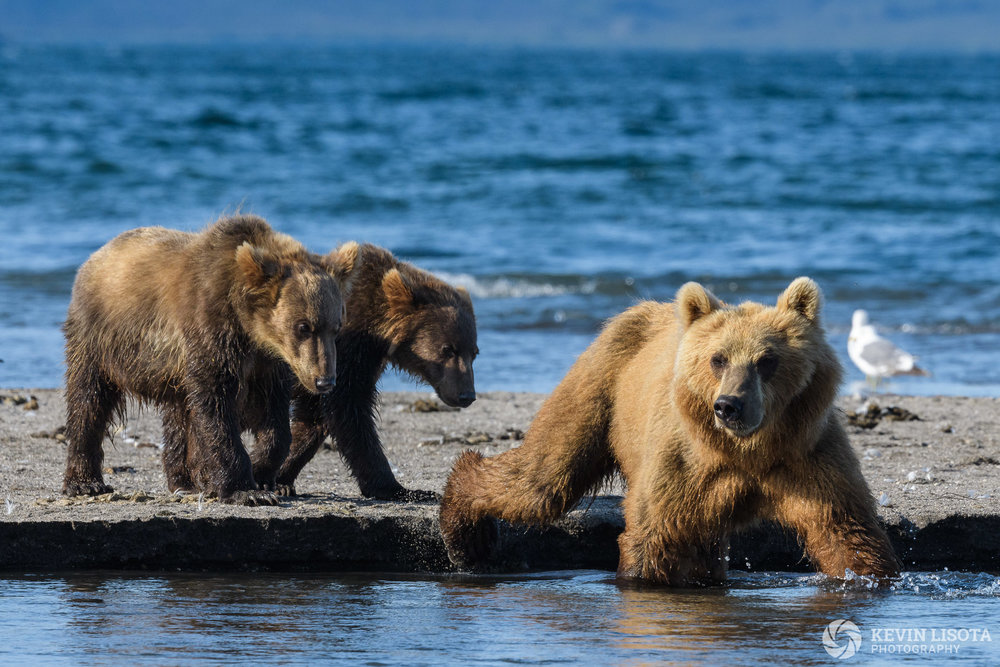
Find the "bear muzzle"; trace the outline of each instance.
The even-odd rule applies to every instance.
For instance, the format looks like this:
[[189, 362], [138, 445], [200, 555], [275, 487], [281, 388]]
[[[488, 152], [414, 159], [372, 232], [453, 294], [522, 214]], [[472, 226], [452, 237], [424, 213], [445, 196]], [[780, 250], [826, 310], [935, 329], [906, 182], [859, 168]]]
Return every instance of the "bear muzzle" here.
[[[713, 404], [713, 408], [717, 424], [737, 436], [745, 437], [753, 434], [760, 426], [760, 420], [749, 413], [754, 411], [747, 410], [745, 403], [739, 396], [731, 395], [720, 395]], [[751, 417], [753, 423], [747, 423]]]
[[336, 376], [329, 376], [325, 377], [319, 377], [315, 379], [315, 384], [316, 392], [322, 394], [327, 393], [333, 389], [336, 383]]
[[466, 391], [456, 394], [439, 390], [436, 390], [436, 392], [443, 402], [450, 407], [464, 408], [469, 406], [476, 400], [477, 396], [476, 391]]

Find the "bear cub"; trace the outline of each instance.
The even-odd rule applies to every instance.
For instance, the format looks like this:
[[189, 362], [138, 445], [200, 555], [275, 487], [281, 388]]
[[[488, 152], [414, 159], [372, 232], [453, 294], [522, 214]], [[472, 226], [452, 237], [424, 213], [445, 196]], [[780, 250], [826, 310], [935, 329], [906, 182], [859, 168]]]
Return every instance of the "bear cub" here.
[[[170, 491], [180, 488], [215, 494], [227, 503], [275, 504], [274, 494], [259, 490], [254, 478], [271, 485], [290, 444], [289, 408], [292, 377], [309, 393], [331, 391], [336, 377], [335, 337], [342, 324], [343, 296], [359, 253], [355, 243], [319, 261], [290, 237], [274, 232], [262, 218], [244, 215], [221, 219], [198, 234], [151, 227], [124, 232], [93, 254], [78, 271], [65, 326], [66, 348], [67, 462], [62, 491], [69, 496], [111, 492], [102, 475], [103, 442], [112, 418], [122, 416], [126, 395], [161, 408], [165, 443], [164, 460]], [[251, 430], [258, 441], [253, 465], [241, 441], [241, 431]]]
[[812, 279], [798, 278], [781, 294], [774, 308], [751, 302], [729, 307], [696, 282], [683, 285], [673, 303], [642, 302], [611, 320], [542, 406], [520, 447], [488, 459], [469, 450], [456, 463], [448, 479], [440, 512], [440, 526], [452, 561], [461, 566], [477, 566], [488, 560], [497, 538], [495, 519], [539, 525], [556, 519], [617, 471], [628, 484], [624, 504], [625, 530], [620, 536], [619, 576], [680, 586], [725, 580], [729, 533], [765, 518], [796, 531], [814, 565], [829, 576], [842, 577], [848, 572], [887, 578], [898, 574], [899, 564], [875, 512], [874, 503], [833, 402], [842, 378], [840, 365], [820, 323], [821, 292]]
[[338, 373], [336, 386], [328, 394], [316, 395], [299, 388], [294, 391], [291, 452], [278, 472], [279, 493], [295, 495], [294, 482], [301, 470], [315, 455], [325, 438], [330, 435], [359, 485], [362, 495], [369, 498], [418, 501], [438, 499], [434, 492], [407, 489], [398, 483], [384, 454], [376, 425], [377, 381], [389, 364], [431, 385], [441, 400], [450, 407], [468, 407], [476, 398], [473, 363], [478, 353], [476, 324], [472, 302], [466, 290], [453, 287], [425, 271], [399, 260], [385, 249], [366, 244], [361, 247], [362, 260], [347, 303], [347, 313], [337, 343]]

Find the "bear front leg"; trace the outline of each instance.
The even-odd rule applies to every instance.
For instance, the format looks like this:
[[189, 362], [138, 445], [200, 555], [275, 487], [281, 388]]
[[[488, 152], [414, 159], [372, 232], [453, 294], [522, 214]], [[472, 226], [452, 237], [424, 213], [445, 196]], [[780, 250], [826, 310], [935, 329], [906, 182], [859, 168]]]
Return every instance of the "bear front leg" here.
[[276, 494], [283, 496], [296, 496], [294, 483], [305, 466], [316, 455], [327, 435], [323, 418], [323, 401], [327, 397], [309, 394], [299, 388], [294, 393], [292, 404], [291, 440], [289, 452], [276, 474]]
[[873, 509], [832, 502], [826, 499], [791, 494], [778, 508], [777, 518], [780, 523], [795, 530], [804, 544], [806, 552], [819, 571], [832, 577], [845, 578], [848, 569], [855, 574], [880, 578], [893, 578], [899, 575], [899, 563]]
[[169, 492], [190, 492], [195, 490], [195, 485], [192, 479], [187, 466], [189, 433], [189, 423], [186, 407], [182, 404], [164, 404], [161, 408], [162, 431], [164, 444], [161, 459]]
[[201, 491], [216, 494], [222, 502], [230, 504], [254, 505], [277, 505], [277, 499], [272, 493], [258, 490], [254, 480], [250, 458], [242, 444], [236, 401], [237, 385], [234, 374], [215, 373], [213, 382], [191, 382], [194, 386], [189, 389], [188, 408], [193, 437], [188, 448], [188, 467]]
[[811, 456], [801, 464], [785, 468], [768, 480], [768, 494], [775, 499], [775, 517], [780, 523], [797, 531], [807, 553], [819, 571], [833, 577], [843, 578], [848, 569], [855, 574], [880, 578], [898, 577], [900, 566], [886, 533], [879, 522], [869, 488], [862, 475], [856, 458], [841, 428], [832, 422]]
[[485, 481], [483, 476], [486, 459], [479, 453], [469, 450], [460, 455], [449, 475], [439, 513], [439, 525], [449, 558], [453, 564], [461, 568], [474, 568], [488, 561], [493, 552], [499, 535], [496, 522], [488, 511], [488, 499], [481, 498], [481, 493], [489, 493], [490, 489], [481, 486]]
[[352, 387], [348, 380], [343, 383], [338, 376], [338, 386], [330, 396], [323, 401], [326, 428], [332, 435], [339, 451], [357, 482], [362, 495], [367, 498], [413, 502], [437, 501], [439, 495], [431, 491], [406, 489], [396, 480], [385, 454], [378, 434], [374, 409], [376, 398], [375, 385], [368, 383], [359, 388], [357, 383]]
[[254, 479], [262, 490], [278, 492], [277, 476], [279, 469], [288, 456], [292, 437], [289, 423], [290, 393], [288, 384], [279, 377], [273, 376], [251, 389], [253, 396], [244, 410], [252, 414], [253, 418], [247, 421], [255, 438], [255, 446], [251, 457]]
[[716, 524], [710, 528], [691, 521], [692, 515], [681, 508], [648, 502], [638, 489], [630, 490], [625, 502], [626, 529], [619, 537], [620, 560], [617, 575], [619, 579], [643, 581], [677, 587], [698, 586], [722, 583], [726, 580], [729, 540], [723, 525]]
[[62, 491], [66, 496], [97, 495], [112, 492], [112, 487], [104, 483], [102, 472], [103, 452], [102, 444], [112, 415], [122, 410], [123, 396], [120, 388], [101, 377], [95, 365], [86, 360], [82, 361], [68, 350], [67, 357], [70, 365], [67, 374], [66, 399], [67, 416], [66, 420], [67, 458]]
[[447, 481], [440, 511], [440, 529], [451, 560], [461, 567], [473, 567], [487, 561], [495, 545], [497, 532], [494, 519], [523, 524], [539, 525], [551, 522], [573, 507], [585, 493], [594, 489], [614, 470], [615, 463], [607, 442], [607, 415], [611, 414], [596, 383], [585, 383], [594, 393], [578, 391], [583, 384], [572, 370], [543, 405], [528, 431], [521, 446], [488, 459], [475, 451], [467, 451], [457, 460]]

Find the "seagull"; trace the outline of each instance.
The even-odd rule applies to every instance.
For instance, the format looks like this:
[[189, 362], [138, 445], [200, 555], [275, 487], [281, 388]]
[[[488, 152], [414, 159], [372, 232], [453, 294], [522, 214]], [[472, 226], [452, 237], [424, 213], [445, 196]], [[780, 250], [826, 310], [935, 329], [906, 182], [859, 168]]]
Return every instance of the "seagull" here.
[[867, 311], [859, 309], [853, 313], [851, 329], [848, 340], [848, 354], [852, 361], [865, 375], [870, 386], [875, 391], [882, 378], [900, 375], [930, 376], [930, 373], [916, 365], [914, 357], [879, 335], [870, 323]]

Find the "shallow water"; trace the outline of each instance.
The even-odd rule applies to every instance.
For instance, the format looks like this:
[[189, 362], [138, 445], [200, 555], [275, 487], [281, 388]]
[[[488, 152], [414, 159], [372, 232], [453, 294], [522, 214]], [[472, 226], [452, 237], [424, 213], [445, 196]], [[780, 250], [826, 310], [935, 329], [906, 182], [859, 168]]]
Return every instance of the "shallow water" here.
[[[0, 387], [61, 385], [63, 320], [75, 271], [92, 251], [126, 228], [151, 224], [193, 229], [242, 204], [319, 251], [347, 239], [369, 240], [472, 289], [481, 333], [476, 373], [480, 389], [550, 391], [605, 319], [642, 298], [669, 299], [685, 280], [703, 280], [727, 300], [773, 299], [798, 274], [815, 276], [827, 294], [826, 324], [843, 358], [852, 309], [867, 308], [879, 326], [934, 373], [932, 378], [898, 380], [893, 389], [905, 393], [1000, 395], [1000, 60], [997, 56], [800, 54], [764, 55], [409, 47], [266, 47], [0, 48]], [[848, 363], [851, 382], [861, 375]], [[390, 378], [387, 388], [407, 386]]]
[[[946, 572], [906, 574], [893, 591], [872, 590], [857, 582], [846, 584], [815, 575], [734, 572], [726, 587], [683, 591], [618, 586], [609, 572], [576, 571], [505, 577], [374, 575], [200, 574], [90, 574], [5, 576], [0, 582], [0, 662], [179, 663], [199, 661], [289, 663], [340, 661], [356, 664], [438, 664], [447, 662], [493, 664], [544, 664], [574, 662], [594, 664], [708, 661], [715, 664], [770, 662], [809, 664], [836, 662], [823, 647], [823, 631], [833, 620], [850, 619], [862, 632], [858, 654], [851, 662], [926, 660], [930, 649], [949, 659], [981, 664], [1000, 661], [1000, 579], [993, 575]], [[991, 639], [939, 641], [949, 630], [988, 631]], [[905, 641], [885, 640], [889, 630], [909, 632]], [[848, 645], [841, 634], [837, 646]]]

